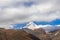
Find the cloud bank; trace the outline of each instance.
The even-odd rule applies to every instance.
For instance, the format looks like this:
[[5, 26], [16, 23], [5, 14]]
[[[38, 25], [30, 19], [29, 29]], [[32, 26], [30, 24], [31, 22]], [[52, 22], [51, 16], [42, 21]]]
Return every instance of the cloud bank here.
[[[0, 25], [2, 26], [3, 25], [7, 25], [5, 26], [10, 25], [23, 22], [36, 21], [43, 21], [50, 22], [56, 19], [60, 19], [60, 0], [0, 0]], [[10, 28], [9, 26], [8, 28]], [[5, 27], [4, 26], [4, 28], [5, 28]]]

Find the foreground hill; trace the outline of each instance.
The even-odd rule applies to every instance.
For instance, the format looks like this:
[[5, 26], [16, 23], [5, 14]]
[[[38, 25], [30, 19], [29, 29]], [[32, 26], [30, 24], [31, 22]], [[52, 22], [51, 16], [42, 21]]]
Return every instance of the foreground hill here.
[[60, 30], [58, 30], [51, 32], [45, 32], [44, 29], [41, 28], [33, 30], [27, 29], [21, 29], [17, 30], [11, 29], [6, 29], [0, 28], [0, 40], [60, 40]]
[[0, 40], [40, 40], [40, 39], [31, 34], [29, 34], [26, 32], [22, 30], [16, 30], [10, 29], [8, 30], [4, 29], [0, 29]]

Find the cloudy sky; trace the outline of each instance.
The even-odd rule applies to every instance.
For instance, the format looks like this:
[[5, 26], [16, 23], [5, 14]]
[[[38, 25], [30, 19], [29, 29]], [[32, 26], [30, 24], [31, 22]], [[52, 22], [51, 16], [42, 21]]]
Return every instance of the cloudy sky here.
[[[60, 24], [60, 0], [0, 0], [0, 27], [3, 27], [3, 28], [13, 28], [13, 25], [18, 25], [19, 26], [21, 25], [22, 22], [24, 24], [25, 22], [30, 22], [30, 21], [38, 21], [36, 22], [37, 24], [51, 24], [51, 25], [54, 25], [54, 24]], [[20, 23], [20, 24], [19, 23]], [[19, 25], [18, 24], [19, 24]]]

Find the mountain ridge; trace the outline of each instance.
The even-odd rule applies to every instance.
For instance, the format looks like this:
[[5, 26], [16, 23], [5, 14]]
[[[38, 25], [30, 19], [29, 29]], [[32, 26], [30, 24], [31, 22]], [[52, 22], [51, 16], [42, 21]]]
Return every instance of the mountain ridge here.
[[60, 40], [60, 30], [57, 30], [53, 32], [50, 32], [46, 33], [44, 29], [41, 28], [33, 30], [25, 28], [16, 30], [14, 29], [6, 29], [0, 28], [0, 40]]

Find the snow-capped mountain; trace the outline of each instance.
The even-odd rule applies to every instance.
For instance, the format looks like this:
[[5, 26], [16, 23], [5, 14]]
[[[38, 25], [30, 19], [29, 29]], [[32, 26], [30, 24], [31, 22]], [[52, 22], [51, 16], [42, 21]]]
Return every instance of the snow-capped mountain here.
[[29, 22], [24, 28], [30, 29], [33, 30], [41, 28], [45, 30], [46, 31], [52, 31], [60, 29], [60, 25], [54, 25], [56, 26], [50, 25], [36, 25], [35, 23], [31, 22]]
[[27, 28], [33, 30], [37, 28], [39, 28], [35, 26], [38, 26], [32, 22], [30, 22], [23, 28]]
[[23, 28], [27, 28], [32, 30], [40, 28], [46, 27], [46, 25], [42, 26], [44, 25], [36, 25], [35, 23], [31, 22], [30, 22]]

